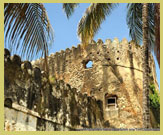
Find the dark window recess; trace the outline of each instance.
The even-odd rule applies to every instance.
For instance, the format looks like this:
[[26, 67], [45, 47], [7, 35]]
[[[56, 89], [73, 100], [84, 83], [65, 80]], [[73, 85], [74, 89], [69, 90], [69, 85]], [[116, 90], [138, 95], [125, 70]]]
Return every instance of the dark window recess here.
[[107, 101], [108, 104], [115, 104], [116, 100], [115, 102], [115, 98], [109, 98]]
[[106, 102], [107, 104], [107, 108], [112, 109], [118, 108], [117, 107], [117, 100], [116, 102], [117, 98], [118, 97], [115, 96], [107, 98]]
[[93, 66], [93, 62], [90, 60], [83, 63], [84, 64], [84, 68], [88, 69], [86, 68], [92, 68]]

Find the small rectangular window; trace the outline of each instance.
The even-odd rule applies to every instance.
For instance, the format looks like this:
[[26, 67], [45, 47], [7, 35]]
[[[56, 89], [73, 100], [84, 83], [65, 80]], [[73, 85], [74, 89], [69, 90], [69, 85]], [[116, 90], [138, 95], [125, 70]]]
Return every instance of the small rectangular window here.
[[106, 101], [108, 101], [108, 104], [115, 104], [115, 98], [110, 98]]
[[108, 109], [115, 109], [117, 107], [116, 102], [116, 97], [109, 97], [107, 100], [107, 105]]

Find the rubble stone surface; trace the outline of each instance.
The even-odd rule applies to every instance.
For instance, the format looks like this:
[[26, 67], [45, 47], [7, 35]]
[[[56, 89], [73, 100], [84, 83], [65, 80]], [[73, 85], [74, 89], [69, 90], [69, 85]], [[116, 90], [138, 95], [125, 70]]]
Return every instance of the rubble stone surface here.
[[[45, 131], [64, 130], [72, 130], [86, 128], [142, 128], [142, 81], [143, 77], [142, 66], [142, 47], [124, 39], [120, 43], [117, 38], [114, 40], [107, 39], [105, 43], [100, 39], [96, 42], [91, 42], [84, 50], [80, 44], [76, 47], [52, 54], [48, 57], [49, 73], [49, 77], [44, 70], [44, 60], [40, 59], [32, 62], [26, 61], [22, 62], [20, 57], [16, 55], [10, 57], [10, 52], [5, 48], [4, 63], [5, 74], [4, 78], [5, 84], [4, 83], [5, 103], [5, 130], [41, 130]], [[150, 55], [150, 67], [153, 80], [157, 89], [158, 87], [155, 70], [155, 64], [152, 55]], [[91, 68], [87, 68], [87, 63], [91, 60], [93, 64]], [[152, 117], [152, 121], [156, 121], [154, 117]]]

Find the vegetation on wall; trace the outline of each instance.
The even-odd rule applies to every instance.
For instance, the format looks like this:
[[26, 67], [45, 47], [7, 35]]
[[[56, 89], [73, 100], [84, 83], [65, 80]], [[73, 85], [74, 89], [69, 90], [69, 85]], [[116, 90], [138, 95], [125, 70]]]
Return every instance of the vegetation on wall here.
[[153, 124], [152, 123], [154, 129], [155, 128], [160, 128], [160, 98], [158, 90], [155, 88], [154, 84], [151, 84], [150, 87], [150, 92], [149, 96], [150, 102], [150, 109], [153, 114], [154, 118], [154, 120], [152, 116], [151, 117], [151, 121]]
[[151, 93], [149, 95], [151, 107], [155, 109], [160, 109], [160, 98], [158, 93], [153, 83], [152, 85], [151, 83], [150, 88]]

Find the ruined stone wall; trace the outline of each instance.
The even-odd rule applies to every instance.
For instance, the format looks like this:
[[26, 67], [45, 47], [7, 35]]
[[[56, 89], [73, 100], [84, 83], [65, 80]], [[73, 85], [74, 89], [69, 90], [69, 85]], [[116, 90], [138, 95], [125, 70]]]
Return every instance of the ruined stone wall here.
[[37, 67], [33, 67], [30, 62], [26, 61], [21, 61], [20, 57], [16, 55], [11, 57], [9, 51], [5, 48], [4, 61], [4, 100], [5, 106], [4, 113], [5, 121], [4, 125], [5, 130], [10, 131], [22, 131], [51, 130], [72, 130], [86, 128], [91, 128], [112, 127], [106, 123], [105, 125], [103, 114], [102, 101], [98, 101], [94, 98], [82, 93], [68, 84], [64, 83], [64, 81], [51, 77], [49, 78], [46, 73], [42, 71]]
[[[58, 53], [52, 54], [48, 57], [48, 62], [51, 76], [56, 78], [59, 80], [63, 80], [82, 93], [85, 93], [92, 97], [95, 97], [95, 99], [103, 102], [103, 106], [104, 118], [112, 126], [118, 128], [141, 128], [142, 126], [142, 79], [143, 75], [142, 66], [142, 47], [138, 45], [134, 44], [134, 42], [128, 42], [125, 38], [120, 42], [116, 38], [112, 41], [108, 38], [104, 44], [102, 40], [98, 40], [97, 43], [93, 41], [91, 44], [89, 44], [84, 50], [80, 44], [76, 47], [72, 47], [71, 49], [67, 49]], [[117, 104], [116, 109], [108, 110], [107, 105], [107, 98], [113, 95], [117, 97], [116, 105]], [[151, 54], [150, 59], [151, 75], [157, 84], [156, 78], [155, 67], [154, 61]], [[43, 59], [32, 62], [34, 65], [40, 67], [43, 71]], [[93, 64], [92, 68], [86, 68], [86, 63], [92, 60]]]
[[[43, 59], [38, 60], [31, 63], [27, 61], [21, 61], [20, 57], [16, 55], [11, 57], [9, 51], [5, 48], [4, 64], [5, 74], [4, 78], [5, 84], [4, 83], [5, 103], [5, 130], [72, 130], [84, 128], [142, 128], [142, 79], [143, 75], [142, 66], [142, 47], [124, 39], [120, 43], [117, 38], [112, 41], [108, 39], [105, 43], [100, 40], [93, 42], [83, 49], [81, 45], [64, 50], [59, 53], [51, 54], [48, 58], [49, 70], [50, 68], [49, 77], [44, 70]], [[150, 72], [153, 82], [157, 85], [155, 66], [152, 55], [150, 55]], [[86, 65], [89, 60], [93, 62], [92, 68], [87, 68]], [[110, 102], [112, 102], [115, 101], [114, 106], [110, 106]], [[154, 122], [151, 123], [156, 123], [152, 114]]]

